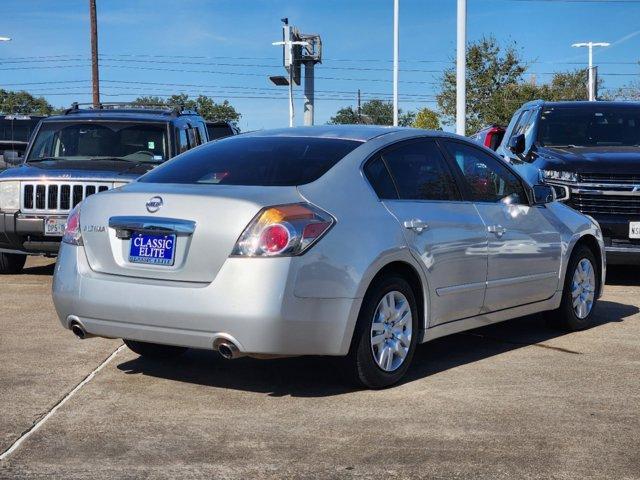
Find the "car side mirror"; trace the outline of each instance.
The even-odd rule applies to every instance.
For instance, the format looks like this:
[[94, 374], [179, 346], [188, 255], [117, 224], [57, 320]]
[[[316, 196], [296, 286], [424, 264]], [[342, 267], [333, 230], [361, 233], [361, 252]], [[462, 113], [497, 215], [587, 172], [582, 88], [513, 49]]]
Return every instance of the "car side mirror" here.
[[18, 151], [14, 150], [6, 150], [2, 152], [3, 159], [6, 164], [12, 165], [14, 166], [19, 164], [22, 162], [22, 158], [20, 156]]
[[522, 154], [525, 150], [526, 143], [524, 134], [518, 134], [510, 138], [508, 143], [508, 147], [511, 152], [515, 154]]
[[539, 205], [547, 204], [556, 201], [556, 193], [553, 187], [549, 185], [538, 184], [533, 186], [532, 191], [533, 189], [534, 204]]

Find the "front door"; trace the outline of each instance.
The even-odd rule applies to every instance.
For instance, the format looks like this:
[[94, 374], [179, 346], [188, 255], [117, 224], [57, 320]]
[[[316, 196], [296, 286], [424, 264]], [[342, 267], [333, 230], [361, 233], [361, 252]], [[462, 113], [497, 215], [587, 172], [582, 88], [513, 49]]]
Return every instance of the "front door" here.
[[387, 195], [383, 202], [404, 228], [405, 238], [414, 256], [421, 262], [429, 284], [429, 318], [431, 326], [442, 323], [476, 315], [480, 313], [484, 297], [487, 266], [487, 234], [483, 223], [473, 203], [463, 201], [449, 166], [435, 141], [430, 139], [421, 139], [401, 143], [382, 152], [367, 168], [385, 168], [390, 172], [397, 195]]
[[559, 231], [546, 207], [530, 204], [525, 188], [520, 178], [500, 160], [480, 149], [462, 142], [445, 141], [446, 148], [453, 158], [455, 164], [466, 181], [467, 194], [473, 202], [485, 224], [488, 235], [488, 263], [487, 286], [483, 311], [494, 311], [544, 300], [549, 298], [558, 290], [561, 258], [561, 240]]

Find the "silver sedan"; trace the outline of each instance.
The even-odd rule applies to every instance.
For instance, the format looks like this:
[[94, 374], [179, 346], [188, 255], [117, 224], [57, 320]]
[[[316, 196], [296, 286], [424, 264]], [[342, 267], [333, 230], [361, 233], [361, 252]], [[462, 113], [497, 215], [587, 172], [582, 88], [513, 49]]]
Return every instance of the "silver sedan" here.
[[53, 297], [61, 323], [81, 338], [96, 336], [120, 338], [136, 353], [153, 358], [182, 354], [186, 348], [214, 349], [227, 359], [242, 356], [327, 355], [344, 357], [346, 367], [361, 384], [375, 389], [396, 383], [406, 373], [418, 344], [453, 333], [542, 311], [558, 326], [573, 330], [589, 327], [605, 275], [602, 234], [595, 221], [556, 201], [550, 186], [528, 184], [495, 154], [458, 136], [421, 130], [367, 126], [328, 126], [256, 132], [206, 144], [176, 157], [127, 186], [89, 197], [70, 215], [55, 272]]

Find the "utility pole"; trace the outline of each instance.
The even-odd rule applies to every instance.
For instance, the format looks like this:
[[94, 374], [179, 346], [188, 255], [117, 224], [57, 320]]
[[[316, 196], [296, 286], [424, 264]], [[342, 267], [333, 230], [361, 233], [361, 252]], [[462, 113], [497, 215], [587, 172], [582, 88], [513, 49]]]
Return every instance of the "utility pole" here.
[[357, 91], [357, 113], [358, 123], [361, 123], [361, 91], [359, 88]]
[[94, 108], [98, 108], [100, 104], [99, 79], [98, 50], [97, 22], [96, 7], [96, 0], [89, 0], [90, 16], [90, 36], [91, 46], [92, 68], [92, 100]]
[[593, 47], [605, 47], [610, 46], [610, 43], [604, 42], [582, 42], [572, 44], [572, 47], [588, 47], [588, 95], [589, 101], [595, 101], [597, 97], [597, 87], [594, 73], [593, 60]]
[[466, 26], [467, 28], [466, 13], [467, 7], [466, 0], [457, 0], [457, 62], [456, 85], [456, 133], [460, 135], [465, 135], [466, 129]]
[[304, 126], [310, 126], [314, 125], [314, 70], [315, 62], [311, 61], [305, 61], [304, 64], [305, 68], [304, 89]]
[[393, 40], [394, 44], [393, 59], [393, 125], [398, 127], [398, 114], [399, 110], [398, 99], [399, 64], [399, 0], [394, 0], [394, 5]]

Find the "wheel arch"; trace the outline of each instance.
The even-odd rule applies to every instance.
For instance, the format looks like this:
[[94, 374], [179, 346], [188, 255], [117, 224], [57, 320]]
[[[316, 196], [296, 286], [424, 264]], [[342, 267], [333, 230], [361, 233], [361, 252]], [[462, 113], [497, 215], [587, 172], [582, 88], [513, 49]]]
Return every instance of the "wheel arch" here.
[[568, 254], [566, 258], [565, 269], [563, 277], [562, 288], [564, 288], [567, 273], [567, 269], [569, 265], [569, 260], [575, 251], [580, 246], [584, 246], [592, 252], [596, 260], [598, 289], [597, 296], [600, 296], [603, 290], [604, 282], [604, 277], [606, 273], [605, 266], [605, 259], [601, 243], [596, 236], [590, 233], [586, 233], [575, 239], [575, 240], [568, 251]]

